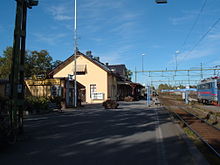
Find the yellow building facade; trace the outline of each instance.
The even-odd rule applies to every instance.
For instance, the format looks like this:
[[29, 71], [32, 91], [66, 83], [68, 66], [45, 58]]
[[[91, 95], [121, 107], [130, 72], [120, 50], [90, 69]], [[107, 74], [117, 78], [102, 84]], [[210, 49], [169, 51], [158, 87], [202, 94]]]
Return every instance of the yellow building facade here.
[[[108, 99], [109, 98], [115, 100], [117, 99], [117, 81], [115, 75], [103, 64], [96, 60], [90, 56], [90, 57], [81, 53], [77, 53], [76, 64], [76, 78], [77, 82], [83, 85], [83, 88], [81, 88], [79, 93], [82, 101], [89, 103], [101, 103]], [[48, 74], [54, 78], [62, 78], [70, 76], [68, 75], [73, 75], [75, 66], [74, 56], [72, 56], [66, 60], [60, 65]]]

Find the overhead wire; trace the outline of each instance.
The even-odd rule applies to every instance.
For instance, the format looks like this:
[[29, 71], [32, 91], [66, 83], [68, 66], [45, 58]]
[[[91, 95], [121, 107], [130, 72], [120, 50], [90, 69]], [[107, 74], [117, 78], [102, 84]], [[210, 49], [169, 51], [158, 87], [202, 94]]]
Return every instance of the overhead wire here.
[[201, 15], [204, 10], [205, 6], [206, 7], [208, 0], [204, 0], [203, 4], [202, 5], [196, 18], [194, 22], [188, 32], [184, 40], [180, 49], [181, 52], [184, 52], [185, 50], [185, 46], [189, 38], [197, 24]]
[[183, 45], [182, 43], [181, 50], [182, 48], [184, 52], [184, 47], [190, 36], [196, 25], [197, 24], [202, 12], [203, 12], [204, 9], [206, 5], [208, 0], [205, 0], [202, 6], [201, 7], [199, 12], [196, 18], [189, 31], [185, 39], [184, 40]]
[[220, 21], [220, 16], [212, 25], [208, 30], [208, 31], [204, 33], [201, 37], [195, 44], [191, 49], [189, 52], [189, 55], [198, 45], [208, 34]]

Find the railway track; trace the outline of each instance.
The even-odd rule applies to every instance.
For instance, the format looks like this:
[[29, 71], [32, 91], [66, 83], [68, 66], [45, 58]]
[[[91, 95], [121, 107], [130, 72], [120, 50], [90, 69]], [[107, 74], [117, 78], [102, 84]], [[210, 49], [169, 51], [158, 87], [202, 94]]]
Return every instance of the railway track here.
[[165, 102], [162, 98], [163, 101], [162, 102], [166, 104], [164, 105], [176, 105], [176, 108], [173, 108], [172, 111], [175, 115], [176, 116], [181, 120], [182, 124], [186, 126], [197, 135], [200, 140], [204, 143], [220, 158], [220, 129], [219, 129], [208, 123], [204, 120], [196, 116], [188, 111], [186, 111], [184, 107], [176, 104], [171, 100], [166, 100]]
[[202, 119], [201, 119], [190, 113], [184, 110], [180, 109], [173, 111], [178, 118], [189, 128], [198, 136], [200, 140], [206, 144], [220, 159], [220, 130], [213, 126], [207, 123]]

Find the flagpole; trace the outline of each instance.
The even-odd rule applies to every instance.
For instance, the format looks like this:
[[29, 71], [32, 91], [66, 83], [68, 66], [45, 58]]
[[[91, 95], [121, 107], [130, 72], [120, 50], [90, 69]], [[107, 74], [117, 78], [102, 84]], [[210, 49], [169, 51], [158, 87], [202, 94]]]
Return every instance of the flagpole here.
[[77, 69], [76, 65], [76, 61], [77, 49], [77, 4], [76, 0], [75, 1], [75, 6], [74, 4], [75, 8], [75, 12], [74, 25], [74, 107], [77, 107], [77, 86], [76, 71], [76, 67]]

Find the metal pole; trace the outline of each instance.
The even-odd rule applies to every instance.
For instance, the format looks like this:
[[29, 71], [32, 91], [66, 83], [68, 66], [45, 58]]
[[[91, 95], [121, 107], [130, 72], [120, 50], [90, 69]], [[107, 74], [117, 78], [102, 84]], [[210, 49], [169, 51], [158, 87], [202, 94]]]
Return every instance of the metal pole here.
[[203, 79], [203, 66], [201, 62], [201, 79]]
[[68, 75], [66, 83], [66, 103], [67, 107], [70, 106], [70, 100], [69, 96], [70, 90], [69, 79], [69, 75]]
[[176, 67], [176, 72], [178, 68], [177, 67], [177, 54], [181, 53], [180, 52], [178, 49], [175, 53], [175, 57]]
[[177, 53], [175, 53], [175, 57], [176, 67], [176, 72], [177, 70]]
[[142, 56], [142, 73], [143, 75], [144, 67], [144, 56], [145, 54], [140, 55]]
[[190, 86], [190, 75], [188, 70], [188, 83]]
[[151, 94], [150, 90], [150, 86], [148, 84], [147, 87], [147, 105], [149, 108], [150, 104], [150, 94]]
[[188, 101], [188, 91], [186, 89], [185, 94], [185, 104], [186, 104], [190, 103]]
[[76, 70], [77, 66], [76, 66], [77, 64], [76, 63], [77, 47], [77, 4], [76, 0], [75, 1], [75, 13], [74, 28], [74, 107], [77, 107], [77, 83], [76, 74]]
[[136, 65], [135, 68], [135, 82], [137, 82], [137, 76]]

